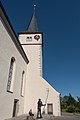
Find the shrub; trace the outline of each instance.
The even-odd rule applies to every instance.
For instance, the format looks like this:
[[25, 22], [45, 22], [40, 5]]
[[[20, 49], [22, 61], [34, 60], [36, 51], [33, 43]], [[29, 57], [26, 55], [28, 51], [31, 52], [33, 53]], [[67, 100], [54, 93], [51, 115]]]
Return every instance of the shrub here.
[[71, 106], [68, 106], [66, 111], [72, 113], [76, 112], [75, 111], [75, 106], [73, 105], [69, 105]]

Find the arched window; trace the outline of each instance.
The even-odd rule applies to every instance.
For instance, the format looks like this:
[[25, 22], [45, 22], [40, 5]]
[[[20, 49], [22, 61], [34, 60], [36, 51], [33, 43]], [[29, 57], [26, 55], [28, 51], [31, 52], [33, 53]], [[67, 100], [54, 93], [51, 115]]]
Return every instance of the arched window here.
[[9, 92], [13, 92], [14, 81], [15, 73], [16, 64], [15, 63], [15, 59], [16, 58], [12, 57], [10, 63], [9, 74], [8, 78], [7, 91]]
[[22, 72], [22, 76], [21, 87], [21, 94], [22, 98], [24, 95], [24, 89], [25, 85], [24, 87], [25, 83], [25, 71]]

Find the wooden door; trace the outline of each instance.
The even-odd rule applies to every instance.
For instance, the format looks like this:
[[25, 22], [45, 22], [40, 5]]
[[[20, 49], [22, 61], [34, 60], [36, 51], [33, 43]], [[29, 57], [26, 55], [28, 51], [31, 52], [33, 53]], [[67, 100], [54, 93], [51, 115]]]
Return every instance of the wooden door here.
[[47, 104], [47, 113], [49, 114], [53, 114], [53, 104]]

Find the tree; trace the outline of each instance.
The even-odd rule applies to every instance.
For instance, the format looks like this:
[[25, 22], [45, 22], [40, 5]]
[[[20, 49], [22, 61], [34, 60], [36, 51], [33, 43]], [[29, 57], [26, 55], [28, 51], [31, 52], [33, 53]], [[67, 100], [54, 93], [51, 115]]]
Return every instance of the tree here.
[[73, 96], [72, 98], [72, 96], [69, 92], [68, 103], [67, 105], [69, 106], [71, 105], [75, 105], [76, 101], [74, 98]]
[[77, 96], [77, 99], [79, 103], [80, 101], [80, 97]]
[[71, 113], [76, 112], [80, 113], [80, 97], [77, 96], [77, 100], [75, 100], [73, 96], [69, 93], [69, 96], [67, 96], [61, 97], [61, 109], [62, 111], [71, 112]]

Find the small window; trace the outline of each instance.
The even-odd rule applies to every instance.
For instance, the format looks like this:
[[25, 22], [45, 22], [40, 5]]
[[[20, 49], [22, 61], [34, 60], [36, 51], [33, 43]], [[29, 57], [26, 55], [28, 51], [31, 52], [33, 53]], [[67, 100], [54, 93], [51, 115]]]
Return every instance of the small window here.
[[12, 93], [13, 91], [14, 82], [15, 72], [16, 64], [15, 63], [15, 59], [16, 58], [12, 57], [10, 63], [9, 73], [7, 86], [7, 91]]
[[28, 41], [32, 41], [32, 37], [30, 36], [31, 37], [28, 36], [26, 40]]
[[25, 71], [22, 72], [22, 76], [21, 89], [21, 95], [23, 98], [24, 94], [24, 90], [25, 80]]

